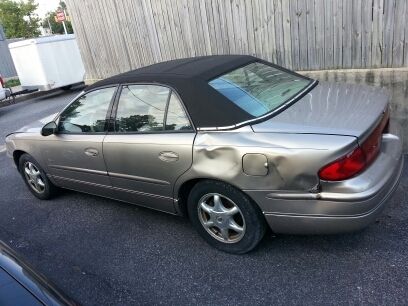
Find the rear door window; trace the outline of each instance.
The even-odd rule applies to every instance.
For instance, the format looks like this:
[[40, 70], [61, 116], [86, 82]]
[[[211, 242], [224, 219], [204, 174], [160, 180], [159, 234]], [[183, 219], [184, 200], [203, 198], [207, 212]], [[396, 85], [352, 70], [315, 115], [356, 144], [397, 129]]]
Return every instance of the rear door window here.
[[192, 127], [188, 118], [177, 95], [173, 91], [170, 98], [167, 112], [165, 129], [169, 131], [173, 130], [174, 131], [185, 131], [192, 130]]
[[136, 84], [134, 85], [127, 85], [123, 86], [119, 100], [116, 114], [115, 127], [115, 131], [120, 133], [133, 132], [147, 133], [169, 131], [175, 131], [192, 130], [191, 125], [178, 97], [172, 90], [165, 86], [153, 85]]
[[117, 110], [115, 127], [117, 132], [143, 132], [160, 131], [164, 129], [164, 121], [167, 102], [169, 98], [170, 90], [166, 87], [154, 85], [131, 85], [127, 86], [123, 86]]

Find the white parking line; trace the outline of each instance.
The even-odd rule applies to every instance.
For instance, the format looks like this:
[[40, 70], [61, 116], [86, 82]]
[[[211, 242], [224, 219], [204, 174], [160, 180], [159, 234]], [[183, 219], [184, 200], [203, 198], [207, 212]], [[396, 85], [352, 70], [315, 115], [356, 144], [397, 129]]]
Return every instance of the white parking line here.
[[6, 151], [6, 146], [4, 145], [0, 145], [0, 153], [2, 153]]

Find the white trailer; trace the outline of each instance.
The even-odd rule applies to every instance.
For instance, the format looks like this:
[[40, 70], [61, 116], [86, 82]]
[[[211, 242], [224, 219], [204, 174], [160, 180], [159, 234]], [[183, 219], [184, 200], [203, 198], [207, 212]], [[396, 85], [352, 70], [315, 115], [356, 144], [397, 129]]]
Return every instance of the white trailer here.
[[33, 90], [31, 89], [45, 90], [49, 90], [57, 88], [69, 88], [70, 86], [84, 81], [85, 71], [76, 40], [74, 34], [68, 35], [60, 35], [31, 39], [10, 43], [9, 48], [21, 85], [22, 89]]

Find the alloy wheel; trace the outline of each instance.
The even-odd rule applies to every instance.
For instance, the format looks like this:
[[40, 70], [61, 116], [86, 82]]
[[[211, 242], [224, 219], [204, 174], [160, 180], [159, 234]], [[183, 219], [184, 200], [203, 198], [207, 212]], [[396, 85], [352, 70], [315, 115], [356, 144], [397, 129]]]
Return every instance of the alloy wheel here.
[[230, 199], [218, 193], [211, 193], [203, 196], [198, 203], [198, 216], [201, 223], [204, 228], [211, 236], [220, 241], [226, 243], [235, 243], [241, 240], [245, 234], [246, 229], [244, 216], [238, 206]]
[[45, 186], [44, 180], [38, 168], [32, 163], [28, 161], [24, 163], [24, 171], [25, 177], [28, 183], [33, 190], [38, 193], [42, 193], [44, 192], [46, 187]]

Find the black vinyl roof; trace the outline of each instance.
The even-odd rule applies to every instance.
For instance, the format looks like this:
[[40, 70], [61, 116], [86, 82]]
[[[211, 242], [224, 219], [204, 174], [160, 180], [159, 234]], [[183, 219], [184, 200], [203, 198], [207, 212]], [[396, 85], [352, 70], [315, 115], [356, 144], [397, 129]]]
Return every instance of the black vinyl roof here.
[[265, 62], [252, 56], [242, 55], [215, 55], [213, 56], [206, 56], [173, 60], [155, 64], [121, 74], [99, 81], [88, 87], [84, 91], [89, 91], [104, 86], [118, 84], [141, 83], [156, 83], [168, 86], [174, 89], [180, 96], [196, 128], [208, 128], [232, 126], [255, 118], [255, 117], [246, 112], [232, 102], [223, 95], [211, 87], [208, 82], [218, 76], [250, 63], [258, 61]]

